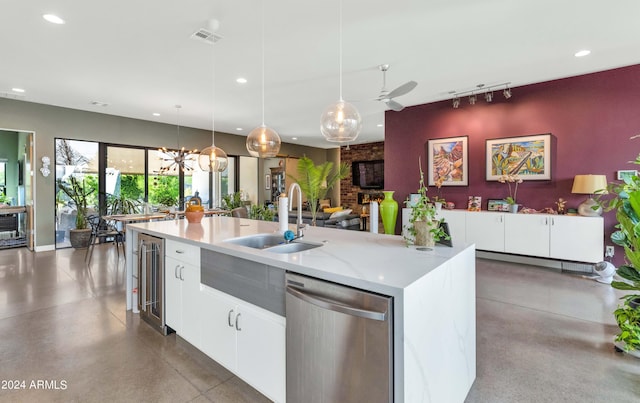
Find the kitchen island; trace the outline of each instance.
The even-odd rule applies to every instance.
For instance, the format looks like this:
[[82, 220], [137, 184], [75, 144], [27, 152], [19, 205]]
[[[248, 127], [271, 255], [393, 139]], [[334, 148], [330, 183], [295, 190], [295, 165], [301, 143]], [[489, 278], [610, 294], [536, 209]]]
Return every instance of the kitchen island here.
[[[278, 223], [226, 217], [204, 218], [201, 224], [188, 224], [184, 219], [129, 225], [127, 233], [127, 309], [135, 309], [134, 293], [138, 286], [134, 268], [136, 261], [138, 234], [146, 234], [166, 239], [166, 243], [184, 245], [186, 259], [202, 251], [208, 251], [331, 282], [391, 297], [393, 301], [393, 395], [395, 402], [463, 402], [476, 376], [475, 279], [475, 251], [472, 245], [436, 246], [435, 250], [421, 251], [406, 247], [402, 237], [313, 227], [306, 230], [302, 241], [322, 244], [318, 248], [292, 253], [274, 253], [228, 242], [229, 239], [276, 232]], [[207, 345], [210, 322], [198, 320], [198, 312], [183, 312], [178, 334], [218, 361], [218, 356]], [[284, 348], [278, 328], [286, 326], [285, 314], [277, 315], [246, 304], [258, 316], [272, 315], [275, 332], [275, 347], [267, 349], [269, 363], [284, 363]], [[272, 379], [266, 385], [279, 384], [271, 391], [253, 382], [261, 374], [237, 374], [273, 400], [284, 401], [284, 377], [276, 371], [264, 371], [263, 377]], [[200, 282], [200, 273], [196, 272], [199, 293], [183, 292], [182, 298], [196, 298], [202, 311], [215, 310], [211, 305], [216, 292]], [[167, 263], [167, 278], [171, 269], [171, 276], [187, 278], [176, 265], [174, 269]], [[199, 257], [195, 260], [190, 260], [186, 266], [198, 270], [201, 263]], [[244, 301], [223, 295], [222, 299], [238, 305]], [[239, 359], [235, 356], [233, 364], [222, 363], [233, 371]], [[178, 258], [167, 249], [167, 260]], [[167, 312], [171, 310], [167, 288]], [[271, 338], [271, 331], [264, 331], [264, 337]], [[229, 315], [229, 328], [233, 323]]]

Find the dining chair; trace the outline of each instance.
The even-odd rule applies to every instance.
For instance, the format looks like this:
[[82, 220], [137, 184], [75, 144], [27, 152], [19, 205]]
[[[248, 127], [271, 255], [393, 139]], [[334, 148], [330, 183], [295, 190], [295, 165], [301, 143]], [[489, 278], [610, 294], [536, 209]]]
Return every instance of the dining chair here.
[[124, 239], [124, 234], [120, 231], [111, 223], [105, 220], [100, 215], [90, 215], [86, 218], [91, 228], [91, 236], [88, 248], [85, 254], [85, 261], [90, 264], [96, 240], [103, 240], [101, 241], [111, 240], [115, 243], [118, 259], [120, 255], [119, 245], [122, 245], [123, 254], [126, 259]]

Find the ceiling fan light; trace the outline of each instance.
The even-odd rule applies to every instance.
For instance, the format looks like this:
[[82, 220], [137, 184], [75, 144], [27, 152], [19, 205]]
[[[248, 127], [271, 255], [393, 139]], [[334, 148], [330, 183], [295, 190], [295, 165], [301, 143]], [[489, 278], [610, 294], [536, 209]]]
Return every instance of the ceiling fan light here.
[[352, 142], [357, 138], [362, 128], [362, 119], [356, 108], [350, 103], [341, 100], [326, 108], [321, 117], [321, 132], [326, 139], [331, 142]]
[[221, 149], [212, 144], [210, 147], [207, 147], [201, 151], [198, 157], [198, 163], [201, 169], [206, 172], [223, 172], [227, 168], [228, 164], [228, 158], [226, 153]]
[[246, 141], [246, 146], [248, 151], [251, 156], [263, 158], [269, 158], [276, 157], [280, 149], [281, 140], [277, 132], [263, 124], [250, 131]]

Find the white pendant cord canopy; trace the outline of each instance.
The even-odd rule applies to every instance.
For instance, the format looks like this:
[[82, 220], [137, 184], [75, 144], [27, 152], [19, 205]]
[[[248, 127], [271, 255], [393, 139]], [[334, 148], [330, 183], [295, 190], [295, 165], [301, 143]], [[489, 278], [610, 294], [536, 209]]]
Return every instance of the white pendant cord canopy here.
[[[212, 55], [212, 105], [211, 109], [212, 123], [212, 145], [202, 150], [198, 158], [199, 165], [202, 170], [208, 172], [222, 172], [228, 167], [228, 158], [226, 153], [222, 149], [215, 146], [215, 44], [211, 44], [214, 48]], [[213, 20], [210, 25], [213, 27], [217, 26], [217, 20]]]
[[196, 159], [195, 154], [199, 153], [197, 149], [191, 150], [185, 150], [184, 146], [180, 147], [180, 113], [181, 105], [175, 105], [176, 110], [177, 130], [177, 144], [178, 150], [170, 150], [164, 147], [158, 150], [161, 153], [160, 160], [169, 164], [160, 167], [159, 174], [165, 174], [171, 171], [177, 172], [178, 170], [185, 171], [189, 171], [193, 170], [192, 162], [193, 164]]
[[265, 121], [265, 70], [264, 19], [264, 0], [262, 2], [262, 23], [261, 40], [262, 82], [262, 96], [261, 100], [262, 104], [262, 124], [251, 131], [248, 136], [246, 142], [246, 147], [250, 155], [255, 157], [266, 158], [276, 157], [280, 149], [281, 143], [281, 139], [276, 131], [266, 126]]
[[328, 141], [342, 143], [354, 141], [360, 133], [362, 126], [362, 121], [360, 115], [355, 107], [351, 104], [344, 101], [342, 90], [343, 85], [342, 70], [342, 53], [342, 0], [339, 3], [339, 101], [330, 105], [324, 112], [321, 117], [321, 124], [320, 128], [323, 135]]

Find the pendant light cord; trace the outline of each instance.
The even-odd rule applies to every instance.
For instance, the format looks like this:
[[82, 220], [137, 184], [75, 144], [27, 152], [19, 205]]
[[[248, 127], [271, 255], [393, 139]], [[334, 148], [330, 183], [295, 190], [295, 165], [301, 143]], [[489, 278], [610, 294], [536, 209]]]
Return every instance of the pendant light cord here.
[[342, 0], [339, 0], [339, 101], [343, 102], [342, 83], [342, 63], [343, 65], [342, 56], [343, 52], [342, 43]]
[[177, 123], [177, 145], [178, 151], [180, 148], [180, 111], [181, 105], [175, 105], [176, 110], [177, 114], [177, 119], [176, 117]]
[[265, 42], [264, 38], [265, 34], [264, 21], [265, 7], [264, 5], [265, 1], [263, 0], [262, 3], [262, 12], [261, 35], [261, 43], [262, 51], [261, 49], [262, 77], [262, 126], [265, 126]]
[[216, 145], [215, 144], [215, 59], [215, 43], [212, 43], [212, 100], [212, 105], [211, 109], [212, 121], [212, 146]]

